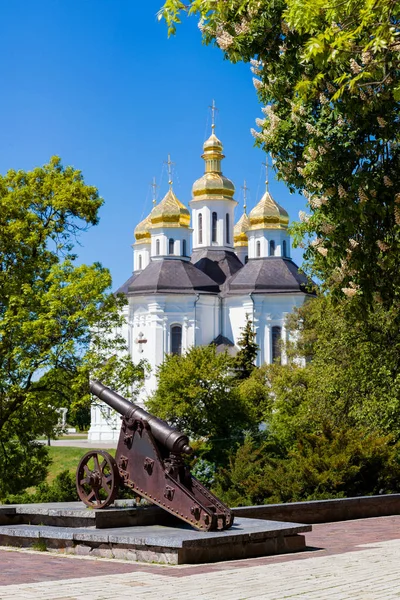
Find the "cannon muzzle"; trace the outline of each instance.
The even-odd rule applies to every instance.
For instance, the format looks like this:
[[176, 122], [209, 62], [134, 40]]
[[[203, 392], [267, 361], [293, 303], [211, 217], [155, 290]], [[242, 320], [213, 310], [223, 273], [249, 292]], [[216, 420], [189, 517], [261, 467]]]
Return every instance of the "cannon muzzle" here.
[[188, 436], [178, 431], [169, 425], [164, 421], [152, 415], [104, 385], [98, 381], [94, 380], [89, 383], [90, 392], [96, 396], [127, 419], [137, 419], [146, 421], [150, 426], [153, 437], [161, 444], [173, 454], [191, 454], [193, 450], [190, 446]]

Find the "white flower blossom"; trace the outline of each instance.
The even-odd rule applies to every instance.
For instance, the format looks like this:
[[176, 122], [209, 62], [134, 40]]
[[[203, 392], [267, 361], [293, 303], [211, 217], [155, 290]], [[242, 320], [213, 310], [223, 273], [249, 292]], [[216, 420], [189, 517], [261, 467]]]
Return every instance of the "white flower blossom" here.
[[361, 72], [362, 71], [362, 67], [352, 58], [351, 60], [350, 58], [350, 69], [353, 74], [357, 74]]
[[393, 186], [393, 183], [390, 178], [386, 175], [385, 175], [383, 179], [385, 187], [389, 187]]
[[220, 33], [217, 33], [216, 37], [216, 41], [219, 47], [223, 50], [227, 50], [233, 44], [234, 38], [233, 36], [226, 31], [221, 28]]
[[324, 247], [318, 245], [317, 250], [322, 256], [326, 257], [328, 253], [328, 249]]
[[317, 134], [317, 129], [311, 124], [307, 122], [305, 125], [306, 129], [309, 134], [313, 135]]
[[321, 238], [317, 238], [315, 239], [311, 242], [311, 246], [316, 247], [318, 247], [323, 241], [323, 239]]
[[387, 121], [383, 118], [381, 117], [377, 117], [377, 122], [378, 120], [379, 127], [383, 128], [387, 125]]
[[387, 243], [380, 240], [376, 240], [378, 241], [376, 242], [379, 248], [382, 252], [386, 252], [390, 247]]
[[239, 23], [235, 24], [235, 31], [236, 35], [239, 35], [248, 33], [250, 29], [249, 23], [245, 19], [241, 19], [243, 20]]
[[360, 187], [358, 190], [358, 195], [361, 203], [364, 203], [368, 201], [368, 197], [364, 190]]
[[358, 290], [358, 288], [350, 287], [348, 288], [344, 287], [346, 288], [342, 288], [342, 292], [348, 297], [353, 297], [357, 294]]
[[253, 128], [250, 129], [251, 135], [255, 138], [260, 138], [262, 135], [262, 133], [257, 131]]
[[370, 63], [372, 59], [372, 54], [370, 51], [366, 50], [367, 51], [363, 51], [361, 56], [361, 60], [364, 65], [366, 65]]

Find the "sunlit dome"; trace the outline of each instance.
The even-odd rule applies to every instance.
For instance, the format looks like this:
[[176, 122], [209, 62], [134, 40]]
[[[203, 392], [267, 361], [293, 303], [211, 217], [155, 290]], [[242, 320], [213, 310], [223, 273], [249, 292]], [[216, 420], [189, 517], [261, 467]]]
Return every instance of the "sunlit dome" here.
[[134, 231], [134, 235], [137, 242], [142, 243], [150, 243], [151, 239], [150, 233], [151, 225], [151, 214], [150, 214], [137, 225]]
[[166, 195], [161, 201], [153, 210], [150, 216], [151, 223], [151, 227], [183, 227], [188, 228], [190, 225], [190, 215], [189, 211], [184, 204], [181, 203], [177, 198], [172, 189], [169, 189]]
[[248, 241], [247, 232], [250, 227], [250, 222], [248, 217], [246, 213], [243, 213], [241, 217], [234, 227], [234, 247], [244, 246], [248, 246]]
[[286, 210], [274, 201], [268, 190], [266, 190], [262, 198], [249, 214], [250, 230], [263, 229], [287, 229], [289, 222], [289, 216]]
[[205, 162], [205, 174], [193, 184], [192, 191], [193, 201], [200, 200], [209, 200], [232, 199], [235, 191], [235, 187], [232, 181], [222, 175], [221, 162], [224, 157], [222, 152], [223, 148], [222, 142], [218, 139], [213, 130], [212, 134], [206, 141], [203, 146], [204, 153], [202, 156]]

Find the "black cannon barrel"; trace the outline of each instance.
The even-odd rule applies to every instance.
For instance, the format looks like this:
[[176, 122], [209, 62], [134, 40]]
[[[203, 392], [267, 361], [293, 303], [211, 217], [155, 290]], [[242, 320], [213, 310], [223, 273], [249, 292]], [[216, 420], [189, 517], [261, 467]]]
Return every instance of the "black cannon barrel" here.
[[152, 415], [112, 390], [98, 381], [94, 380], [89, 385], [91, 393], [107, 404], [123, 416], [127, 418], [135, 418], [145, 420], [150, 426], [152, 434], [156, 440], [166, 447], [171, 452], [177, 454], [181, 453], [192, 454], [192, 449], [189, 445], [189, 438], [169, 425], [164, 421]]

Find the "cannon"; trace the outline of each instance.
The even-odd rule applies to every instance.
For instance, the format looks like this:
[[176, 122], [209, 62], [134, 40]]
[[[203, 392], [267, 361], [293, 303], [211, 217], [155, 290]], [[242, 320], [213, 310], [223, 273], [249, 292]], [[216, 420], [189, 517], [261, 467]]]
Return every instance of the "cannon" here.
[[223, 530], [229, 528], [233, 522], [233, 514], [228, 508], [192, 475], [183, 457], [192, 453], [187, 436], [97, 381], [91, 381], [89, 390], [121, 415], [122, 423], [115, 459], [107, 452], [100, 450], [90, 451], [82, 457], [77, 469], [76, 482], [79, 498], [88, 506], [94, 508], [104, 508], [115, 502], [120, 486], [130, 489], [136, 496], [147, 500], [201, 531]]

